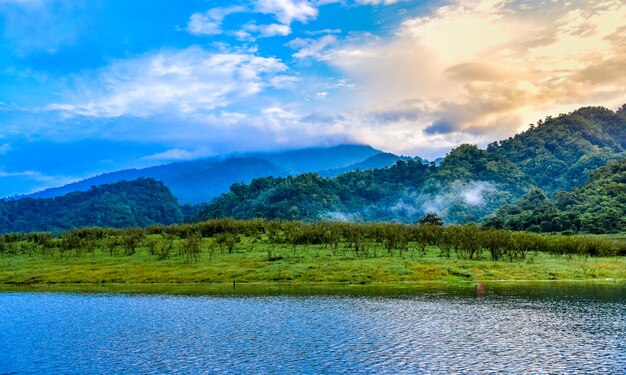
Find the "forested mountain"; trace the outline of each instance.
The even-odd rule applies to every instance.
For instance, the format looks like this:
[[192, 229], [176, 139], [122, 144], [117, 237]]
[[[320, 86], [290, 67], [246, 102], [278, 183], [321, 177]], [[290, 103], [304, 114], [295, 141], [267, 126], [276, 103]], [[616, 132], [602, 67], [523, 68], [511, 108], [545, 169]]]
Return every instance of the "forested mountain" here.
[[254, 178], [272, 176], [276, 177], [312, 171], [317, 171], [341, 168], [360, 162], [380, 152], [369, 146], [361, 145], [340, 145], [335, 147], [307, 149], [274, 153], [258, 153], [226, 158], [214, 158], [174, 163], [142, 169], [129, 169], [100, 175], [63, 186], [49, 189], [25, 196], [33, 198], [48, 198], [60, 196], [75, 191], [85, 191], [93, 186], [140, 178], [152, 178], [164, 182], [181, 203], [204, 203], [227, 191], [232, 183], [249, 182]]
[[485, 220], [487, 226], [517, 230], [544, 232], [580, 231], [594, 233], [605, 233], [626, 231], [626, 158], [618, 161], [612, 161], [608, 165], [590, 173], [588, 181], [579, 188], [575, 188], [571, 191], [562, 191], [555, 194], [553, 199], [549, 199], [541, 189], [534, 189], [513, 205], [504, 206], [497, 211], [496, 215]]
[[370, 221], [377, 220], [392, 220], [413, 222], [428, 212], [435, 212], [443, 216], [448, 223], [474, 221], [479, 221], [504, 205], [512, 203], [534, 188], [542, 189], [550, 196], [558, 191], [582, 185], [587, 179], [588, 173], [612, 160], [626, 158], [626, 105], [615, 113], [602, 107], [588, 107], [554, 118], [550, 117], [516, 136], [490, 145], [484, 151], [473, 145], [462, 145], [451, 151], [438, 166], [423, 164], [417, 161], [400, 161], [390, 168], [351, 172], [327, 179], [314, 174], [283, 178], [269, 178], [253, 180], [249, 185], [235, 184], [230, 191], [207, 205], [202, 214], [203, 218], [224, 217], [245, 218], [256, 217], [311, 220], [327, 218]]
[[487, 151], [513, 162], [529, 179], [533, 185], [540, 187], [546, 192], [550, 194], [563, 189], [567, 190], [584, 183], [589, 172], [604, 165], [609, 161], [626, 157], [626, 104], [615, 113], [603, 107], [585, 107], [567, 115], [562, 115], [555, 118], [549, 117], [544, 121], [539, 121], [537, 125], [522, 133], [503, 141], [490, 144]]
[[113, 184], [94, 187], [85, 192], [74, 192], [60, 197], [44, 199], [27, 198], [11, 201], [0, 200], [0, 233], [12, 232], [45, 231], [60, 231], [78, 227], [92, 226], [122, 228], [128, 227], [178, 223], [183, 219], [181, 210], [175, 198], [167, 187], [161, 182], [150, 179], [138, 179], [130, 182], [124, 181]]

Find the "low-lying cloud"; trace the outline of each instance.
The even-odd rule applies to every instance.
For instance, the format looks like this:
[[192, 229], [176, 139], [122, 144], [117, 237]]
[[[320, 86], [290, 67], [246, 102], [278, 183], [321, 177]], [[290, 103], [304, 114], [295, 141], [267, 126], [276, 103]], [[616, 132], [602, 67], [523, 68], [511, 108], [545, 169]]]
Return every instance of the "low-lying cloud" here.
[[451, 184], [443, 187], [436, 193], [410, 193], [390, 207], [392, 211], [402, 216], [411, 217], [428, 213], [435, 213], [444, 218], [446, 218], [451, 207], [461, 204], [470, 207], [481, 207], [486, 205], [488, 194], [497, 190], [492, 183], [484, 181], [474, 181], [466, 182], [456, 181]]

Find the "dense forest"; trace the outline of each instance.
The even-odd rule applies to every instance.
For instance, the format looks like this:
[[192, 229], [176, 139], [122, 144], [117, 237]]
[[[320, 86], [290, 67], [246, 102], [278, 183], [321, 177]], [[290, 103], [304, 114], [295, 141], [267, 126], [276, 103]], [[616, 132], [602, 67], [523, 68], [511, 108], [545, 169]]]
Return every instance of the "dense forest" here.
[[331, 179], [323, 178], [316, 174], [306, 174], [281, 178], [265, 178], [253, 180], [250, 184], [234, 184], [229, 192], [208, 204], [202, 212], [202, 219], [229, 217], [241, 219], [260, 217], [271, 219], [310, 220], [327, 219], [361, 221], [387, 221], [413, 222], [431, 211], [443, 216], [447, 223], [478, 222], [504, 205], [512, 203], [536, 187], [551, 196], [560, 191], [579, 186], [586, 181], [589, 172], [605, 165], [610, 161], [626, 158], [626, 105], [616, 112], [600, 107], [582, 108], [572, 113], [540, 121], [524, 132], [508, 139], [493, 143], [483, 150], [474, 145], [465, 144], [453, 149], [437, 167], [434, 163], [427, 165], [418, 160], [400, 161], [390, 168], [348, 172]]
[[562, 191], [555, 194], [550, 200], [541, 189], [534, 189], [513, 205], [508, 205], [499, 209], [494, 216], [487, 219], [485, 225], [490, 227], [539, 232], [572, 232], [605, 233], [626, 231], [626, 158], [619, 161], [612, 161], [606, 166], [590, 173], [588, 182], [579, 188], [575, 188], [571, 191]]
[[118, 228], [178, 223], [183, 219], [182, 212], [175, 198], [167, 187], [161, 182], [150, 179], [137, 179], [137, 180], [93, 187], [88, 192], [74, 192], [61, 197], [42, 199], [27, 198], [11, 201], [0, 201], [0, 232], [61, 231], [74, 228], [92, 226]]

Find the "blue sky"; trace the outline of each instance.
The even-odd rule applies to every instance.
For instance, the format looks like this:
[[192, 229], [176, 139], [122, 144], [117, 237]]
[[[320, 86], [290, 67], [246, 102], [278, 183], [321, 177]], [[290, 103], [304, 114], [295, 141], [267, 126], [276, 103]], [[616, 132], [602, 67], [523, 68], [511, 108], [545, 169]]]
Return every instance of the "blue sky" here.
[[344, 143], [366, 143], [391, 152], [435, 158], [462, 142], [482, 144], [514, 134], [539, 118], [588, 105], [603, 105], [613, 109], [626, 102], [624, 6], [623, 1], [580, 1], [464, 0], [436, 1], [364, 0], [133, 1], [105, 0], [0, 0], [0, 196], [23, 193], [62, 184], [103, 172], [235, 152], [284, 149]]

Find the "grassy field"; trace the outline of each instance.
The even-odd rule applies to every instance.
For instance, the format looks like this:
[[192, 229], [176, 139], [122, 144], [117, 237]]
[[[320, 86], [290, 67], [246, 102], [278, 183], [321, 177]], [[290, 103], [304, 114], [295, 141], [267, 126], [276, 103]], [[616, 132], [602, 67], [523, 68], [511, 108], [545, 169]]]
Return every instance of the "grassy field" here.
[[158, 240], [160, 235], [149, 235], [131, 256], [118, 249], [111, 253], [103, 247], [97, 247], [89, 251], [74, 251], [43, 253], [34, 251], [0, 255], [0, 291], [23, 286], [71, 286], [78, 290], [87, 290], [94, 286], [110, 285], [112, 290], [123, 285], [155, 285], [164, 290], [177, 285], [210, 284], [275, 284], [279, 283], [302, 284], [384, 284], [441, 282], [451, 284], [472, 282], [565, 280], [626, 282], [626, 257], [601, 257], [553, 255], [542, 252], [531, 252], [522, 260], [492, 260], [485, 252], [477, 259], [460, 259], [453, 250], [449, 258], [440, 256], [440, 249], [431, 245], [421, 254], [411, 242], [406, 251], [390, 250], [378, 245], [370, 245], [365, 253], [358, 254], [346, 247], [332, 248], [322, 245], [302, 245], [272, 244], [254, 237], [242, 237], [230, 252], [225, 248], [217, 248], [209, 237], [200, 239], [198, 259], [189, 258], [176, 250], [183, 246], [183, 239], [173, 240], [172, 253], [167, 259], [159, 260], [146, 245], [151, 239]]

